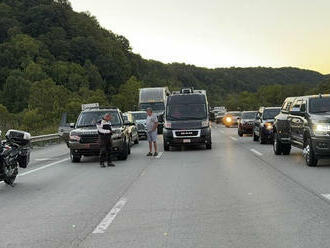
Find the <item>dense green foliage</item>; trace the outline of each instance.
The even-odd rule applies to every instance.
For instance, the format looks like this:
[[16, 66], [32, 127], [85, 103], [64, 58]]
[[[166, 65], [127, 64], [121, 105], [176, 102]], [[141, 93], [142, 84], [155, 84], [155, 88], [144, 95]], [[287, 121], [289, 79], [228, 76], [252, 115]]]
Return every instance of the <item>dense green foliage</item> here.
[[[73, 11], [68, 0], [0, 0], [0, 128], [5, 129], [12, 127], [26, 129], [34, 134], [56, 131], [62, 112], [68, 112], [70, 118], [74, 119], [82, 103], [99, 102], [103, 105], [116, 105], [124, 111], [136, 108], [139, 87], [169, 86], [172, 90], [187, 87], [207, 90], [211, 105], [227, 104], [229, 108], [255, 108], [261, 104], [266, 105], [280, 104], [285, 96], [306, 93], [328, 77], [313, 71], [290, 68], [243, 68], [209, 69], [183, 64], [164, 64], [156, 61], [146, 60], [133, 53], [128, 40], [101, 27], [95, 18], [88, 13], [77, 13]], [[323, 83], [317, 91], [328, 91], [330, 83]]]

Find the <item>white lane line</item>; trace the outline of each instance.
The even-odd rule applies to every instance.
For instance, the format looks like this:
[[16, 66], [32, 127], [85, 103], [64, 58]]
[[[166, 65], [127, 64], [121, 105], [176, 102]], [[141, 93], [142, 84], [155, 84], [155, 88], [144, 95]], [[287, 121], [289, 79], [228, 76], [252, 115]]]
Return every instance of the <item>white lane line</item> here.
[[22, 173], [18, 175], [19, 177], [31, 174], [36, 172], [50, 167], [64, 162], [69, 160], [69, 158], [65, 158], [67, 159], [60, 160], [49, 164], [48, 165], [42, 166], [38, 168]]
[[162, 157], [163, 153], [164, 152], [159, 152], [157, 156], [155, 158], [159, 159], [160, 158]]
[[51, 159], [49, 158], [38, 158], [40, 159], [36, 159], [34, 160], [39, 162], [40, 161], [47, 161]]
[[264, 155], [258, 151], [254, 149], [251, 149], [249, 150], [259, 156], [260, 156]]
[[220, 130], [220, 133], [224, 134], [225, 132], [222, 130]]
[[125, 205], [127, 203], [127, 199], [125, 198], [121, 198], [111, 210], [100, 223], [95, 229], [93, 232], [93, 234], [100, 234], [104, 233], [114, 220], [118, 214]]
[[231, 139], [235, 141], [239, 140], [238, 139], [234, 137], [231, 136]]
[[321, 194], [322, 196], [328, 200], [330, 200], [330, 194]]

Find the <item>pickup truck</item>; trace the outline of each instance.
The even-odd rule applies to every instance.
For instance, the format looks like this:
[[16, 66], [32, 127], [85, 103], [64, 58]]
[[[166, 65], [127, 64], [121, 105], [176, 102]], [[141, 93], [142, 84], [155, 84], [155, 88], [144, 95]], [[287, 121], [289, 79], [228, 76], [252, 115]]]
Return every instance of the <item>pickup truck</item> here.
[[273, 147], [275, 155], [286, 155], [290, 154], [291, 148], [293, 146], [303, 150], [303, 154], [307, 165], [312, 167], [317, 165], [319, 159], [330, 158], [330, 95], [320, 95], [306, 96], [291, 98], [287, 98], [282, 106], [280, 114], [275, 118], [274, 127], [274, 142]]

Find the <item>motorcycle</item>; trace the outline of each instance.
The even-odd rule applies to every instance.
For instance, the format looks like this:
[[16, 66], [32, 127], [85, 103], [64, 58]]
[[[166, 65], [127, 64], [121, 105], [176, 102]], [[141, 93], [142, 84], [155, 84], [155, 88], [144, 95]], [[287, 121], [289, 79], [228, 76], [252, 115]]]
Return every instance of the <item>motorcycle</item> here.
[[15, 130], [9, 130], [6, 134], [6, 140], [1, 141], [1, 130], [0, 133], [0, 181], [4, 181], [7, 184], [12, 186], [13, 185], [18, 174], [18, 168], [27, 168], [28, 164], [30, 160], [30, 143], [31, 135], [27, 132]]

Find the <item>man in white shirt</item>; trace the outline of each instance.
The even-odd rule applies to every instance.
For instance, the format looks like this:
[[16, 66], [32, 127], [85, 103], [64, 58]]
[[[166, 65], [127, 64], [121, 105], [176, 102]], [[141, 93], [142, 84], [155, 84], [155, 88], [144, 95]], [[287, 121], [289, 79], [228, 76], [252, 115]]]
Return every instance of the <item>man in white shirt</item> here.
[[[158, 120], [157, 116], [154, 114], [153, 113], [151, 108], [148, 108], [147, 111], [146, 127], [147, 131], [147, 139], [149, 143], [149, 154], [148, 152], [147, 156], [158, 156], [157, 138], [157, 134]], [[154, 154], [152, 154], [152, 147], [154, 144]]]

